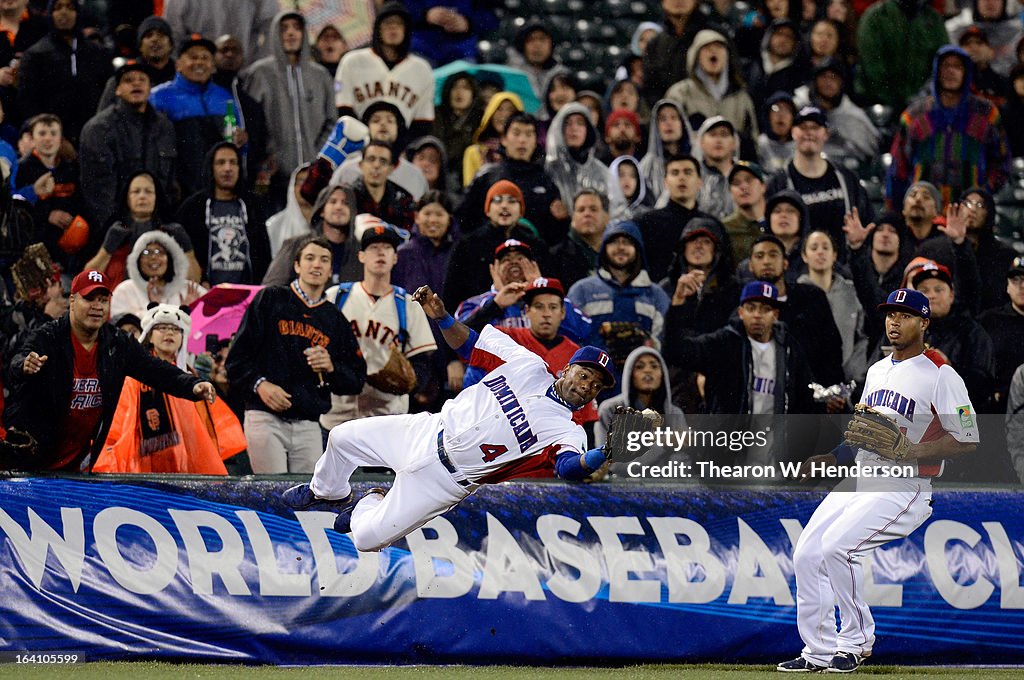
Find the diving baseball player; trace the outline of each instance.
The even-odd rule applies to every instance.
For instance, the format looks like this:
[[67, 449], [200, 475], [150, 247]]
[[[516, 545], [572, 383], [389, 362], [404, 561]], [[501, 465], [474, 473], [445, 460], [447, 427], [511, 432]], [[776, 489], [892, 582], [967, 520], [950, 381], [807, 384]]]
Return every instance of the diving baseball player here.
[[[885, 331], [894, 351], [868, 369], [862, 399], [847, 430], [844, 443], [828, 454], [807, 459], [801, 469], [801, 477], [810, 476], [813, 464], [852, 464], [873, 468], [874, 477], [858, 476], [855, 492], [832, 491], [817, 508], [799, 538], [794, 550], [798, 630], [805, 645], [800, 656], [776, 667], [780, 672], [854, 672], [872, 652], [875, 624], [864, 598], [862, 558], [881, 545], [908, 536], [931, 515], [931, 478], [941, 473], [943, 459], [973, 452], [979, 440], [976, 415], [962, 378], [938, 355], [925, 351], [923, 337], [931, 319], [928, 299], [918, 291], [897, 288], [879, 308], [886, 313]], [[914, 475], [906, 477], [884, 476], [885, 469], [910, 465]], [[834, 613], [838, 603], [840, 618], [838, 635]]]
[[[559, 477], [569, 480], [582, 480], [607, 460], [603, 449], [587, 450], [584, 429], [572, 422], [573, 412], [591, 402], [601, 390], [615, 384], [608, 354], [595, 347], [583, 347], [571, 357], [560, 377], [553, 379], [542, 359], [494, 327], [486, 326], [479, 335], [448, 315], [439, 297], [427, 285], [418, 289], [412, 297], [439, 326], [447, 343], [465, 359], [488, 366], [490, 372], [478, 383], [444, 404], [440, 413], [378, 416], [346, 422], [331, 430], [326, 450], [315, 466], [312, 482], [290, 488], [281, 496], [284, 503], [297, 510], [332, 510], [340, 513], [334, 527], [341, 533], [351, 532], [354, 545], [360, 551], [380, 551], [460, 502], [482, 484], [495, 483], [544, 467], [553, 468]], [[397, 473], [391, 490], [373, 489], [355, 503], [349, 481], [350, 476], [358, 466], [390, 467]]]

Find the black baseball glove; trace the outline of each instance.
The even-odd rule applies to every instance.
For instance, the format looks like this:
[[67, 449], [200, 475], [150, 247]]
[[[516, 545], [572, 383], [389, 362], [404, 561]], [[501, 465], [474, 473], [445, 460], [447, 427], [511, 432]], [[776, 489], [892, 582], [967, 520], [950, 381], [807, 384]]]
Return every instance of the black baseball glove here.
[[642, 444], [638, 436], [633, 440], [632, 449], [627, 452], [627, 440], [630, 432], [651, 432], [660, 427], [664, 418], [654, 410], [648, 409], [642, 411], [623, 405], [616, 407], [609, 432], [603, 448], [606, 458], [610, 460], [621, 457], [628, 452], [633, 457], [644, 454], [650, 447]]

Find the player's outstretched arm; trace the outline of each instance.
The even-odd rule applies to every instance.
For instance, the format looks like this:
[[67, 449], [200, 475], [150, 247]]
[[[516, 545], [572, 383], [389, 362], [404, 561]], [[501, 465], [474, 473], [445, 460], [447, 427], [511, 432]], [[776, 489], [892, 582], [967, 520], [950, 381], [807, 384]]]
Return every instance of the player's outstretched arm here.
[[422, 286], [413, 293], [412, 299], [419, 303], [428, 317], [437, 323], [447, 344], [464, 358], [467, 358], [476, 342], [478, 334], [474, 331], [448, 314], [440, 297], [427, 286]]

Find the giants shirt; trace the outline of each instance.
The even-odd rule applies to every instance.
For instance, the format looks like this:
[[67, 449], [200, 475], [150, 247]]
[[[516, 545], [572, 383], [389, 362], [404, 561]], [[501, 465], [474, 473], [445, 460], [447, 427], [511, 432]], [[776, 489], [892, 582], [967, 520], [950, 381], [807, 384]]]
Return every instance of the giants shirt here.
[[376, 101], [384, 101], [394, 105], [403, 114], [406, 130], [415, 122], [432, 122], [435, 116], [434, 107], [435, 80], [429, 63], [421, 57], [410, 54], [391, 69], [371, 47], [351, 51], [343, 56], [336, 73], [336, 107], [341, 108], [352, 108], [360, 120], [368, 106]]
[[[903, 361], [894, 361], [890, 355], [871, 366], [868, 371], [861, 401], [888, 416], [893, 417], [912, 443], [923, 443], [938, 440], [947, 433], [959, 442], [979, 443], [979, 434], [976, 413], [971, 403], [963, 379], [938, 354], [927, 352]], [[873, 452], [861, 448], [856, 459], [863, 465], [892, 466], [898, 464]], [[943, 470], [943, 461], [930, 460], [916, 463], [918, 475], [923, 477], [938, 476]]]
[[494, 327], [486, 326], [480, 334], [472, 353], [471, 363], [488, 366], [491, 370], [480, 382], [464, 390], [455, 398], [444, 403], [441, 414], [445, 448], [450, 459], [475, 483], [493, 483], [551, 468], [557, 455], [569, 451], [580, 453], [586, 450], [587, 439], [584, 430], [572, 421], [573, 410], [554, 393], [552, 377], [542, 359]]

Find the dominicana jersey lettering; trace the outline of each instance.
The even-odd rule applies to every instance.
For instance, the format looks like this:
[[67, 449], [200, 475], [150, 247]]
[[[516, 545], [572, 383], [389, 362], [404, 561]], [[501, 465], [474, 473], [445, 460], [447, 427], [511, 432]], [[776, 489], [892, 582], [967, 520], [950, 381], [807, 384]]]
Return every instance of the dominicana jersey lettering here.
[[[894, 361], [890, 355], [872, 365], [867, 372], [863, 394], [861, 401], [895, 420], [912, 443], [923, 443], [938, 440], [947, 433], [960, 442], [979, 443], [977, 415], [971, 403], [963, 380], [939, 354], [927, 350], [920, 355], [901, 361]], [[876, 466], [891, 466], [897, 463], [865, 449], [860, 449], [857, 459], [860, 464]], [[928, 477], [940, 475], [944, 464], [940, 461], [917, 462], [917, 475]]]
[[586, 450], [586, 434], [580, 426], [572, 422], [573, 410], [553, 392], [554, 380], [543, 360], [496, 328], [487, 325], [480, 334], [473, 351], [471, 362], [491, 369], [483, 379], [444, 404], [441, 414], [445, 448], [450, 459], [474, 482], [493, 483], [553, 466], [556, 455], [570, 451], [581, 453]]

